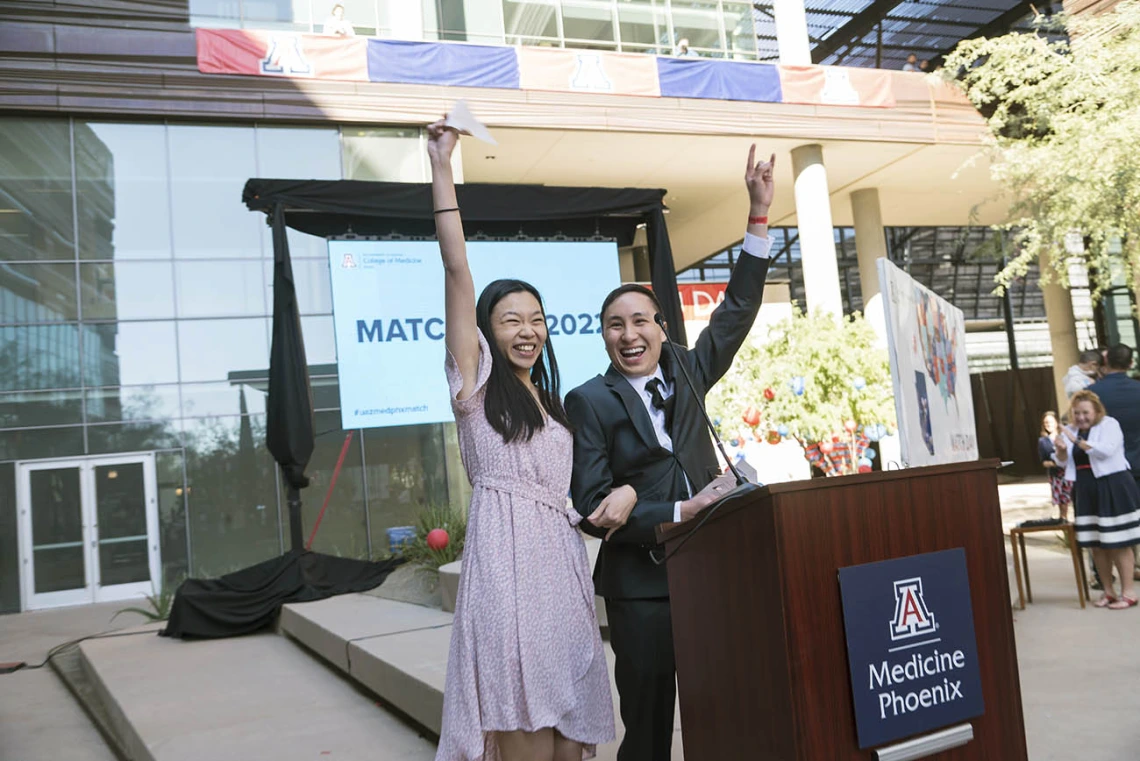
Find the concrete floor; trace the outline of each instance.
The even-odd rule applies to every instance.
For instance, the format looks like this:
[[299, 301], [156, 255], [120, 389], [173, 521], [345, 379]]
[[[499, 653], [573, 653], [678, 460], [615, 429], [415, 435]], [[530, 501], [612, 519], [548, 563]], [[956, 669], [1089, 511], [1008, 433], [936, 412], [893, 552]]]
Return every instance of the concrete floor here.
[[[1095, 761], [1134, 761], [1140, 757], [1140, 663], [1135, 654], [1140, 635], [1140, 609], [1110, 611], [1079, 607], [1069, 556], [1052, 534], [1042, 533], [1027, 538], [1027, 553], [1033, 582], [1034, 602], [1014, 614], [1029, 757], [1033, 761], [1088, 759]], [[55, 761], [111, 761], [113, 755], [51, 668], [0, 676], [0, 761], [51, 759]], [[108, 621], [118, 605], [101, 605], [0, 617], [0, 660], [40, 661], [52, 645], [87, 634], [138, 625], [140, 619], [121, 616], [112, 624]], [[1047, 486], [1042, 482], [1004, 484], [1001, 488], [1004, 521], [1008, 527], [1023, 519], [1050, 515]], [[615, 760], [617, 743], [599, 748], [599, 761]], [[409, 730], [384, 718], [394, 737]], [[679, 735], [673, 751], [674, 761], [682, 758]], [[1009, 585], [1017, 596], [1009, 563]]]

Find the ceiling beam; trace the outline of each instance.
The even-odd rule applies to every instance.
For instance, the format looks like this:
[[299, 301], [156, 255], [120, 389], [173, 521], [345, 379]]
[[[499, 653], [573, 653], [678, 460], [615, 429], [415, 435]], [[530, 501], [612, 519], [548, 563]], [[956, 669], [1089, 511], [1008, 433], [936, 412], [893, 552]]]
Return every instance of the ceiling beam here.
[[[973, 39], [1005, 34], [1009, 31], [1012, 25], [1031, 12], [1036, 12], [1039, 6], [1051, 8], [1051, 4], [1046, 0], [1033, 0], [1018, 3], [989, 22], [975, 30], [962, 40]], [[949, 55], [956, 48], [957, 42], [955, 45], [946, 50], [939, 52], [935, 58], [942, 59]]]
[[818, 64], [839, 50], [843, 45], [860, 39], [873, 29], [880, 19], [900, 4], [902, 0], [875, 0], [812, 49], [812, 61]]

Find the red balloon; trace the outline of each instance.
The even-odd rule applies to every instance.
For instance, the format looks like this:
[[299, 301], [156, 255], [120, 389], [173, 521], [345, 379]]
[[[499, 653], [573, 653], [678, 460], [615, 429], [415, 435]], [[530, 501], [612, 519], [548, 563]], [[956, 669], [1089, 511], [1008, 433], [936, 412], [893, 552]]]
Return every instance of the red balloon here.
[[760, 412], [753, 406], [749, 406], [745, 411], [742, 416], [743, 421], [750, 427], [755, 428], [760, 423]]
[[858, 467], [859, 473], [869, 473], [874, 469], [870, 466], [863, 465]]
[[838, 443], [841, 441], [841, 437], [838, 435], [833, 435], [831, 439], [833, 443]]
[[845, 430], [850, 433], [853, 433], [857, 429], [858, 425], [856, 421], [852, 419], [845, 422]]
[[775, 395], [774, 391], [771, 387], [764, 389], [763, 394], [766, 400], [770, 401], [774, 399]]
[[768, 442], [771, 444], [776, 444], [780, 443], [781, 437], [778, 431], [772, 430], [768, 432]]
[[449, 542], [449, 536], [446, 530], [439, 528], [431, 530], [427, 535], [426, 542], [428, 547], [433, 550], [441, 550], [448, 546]]
[[834, 444], [830, 442], [822, 442], [819, 446], [820, 452], [827, 454], [833, 451], [834, 447]]

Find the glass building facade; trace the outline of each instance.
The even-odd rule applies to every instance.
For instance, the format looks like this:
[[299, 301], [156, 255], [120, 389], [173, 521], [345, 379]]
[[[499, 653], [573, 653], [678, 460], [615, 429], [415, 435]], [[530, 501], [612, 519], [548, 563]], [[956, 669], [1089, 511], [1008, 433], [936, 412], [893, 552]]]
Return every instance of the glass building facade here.
[[334, 5], [339, 2], [358, 35], [412, 39], [465, 41], [483, 44], [530, 45], [609, 50], [670, 55], [682, 39], [688, 40], [692, 54], [717, 58], [773, 60], [777, 57], [774, 20], [770, 8], [738, 0], [275, 0], [189, 0], [191, 24], [208, 27], [234, 27], [320, 32]]
[[[38, 592], [67, 587], [69, 574], [53, 581], [51, 571], [68, 565], [59, 559], [76, 551], [79, 516], [53, 525], [18, 525], [16, 504], [62, 501], [78, 487], [77, 470], [29, 471], [27, 463], [55, 457], [100, 463], [113, 453], [145, 453], [152, 464], [161, 577], [218, 575], [279, 554], [288, 533], [284, 491], [263, 441], [272, 302], [272, 244], [264, 217], [247, 211], [238, 200], [248, 177], [425, 181], [426, 155], [419, 129], [99, 122], [76, 119], [2, 118], [0, 122], [0, 612], [20, 608], [19, 530], [32, 540]], [[353, 435], [313, 549], [354, 557], [377, 557], [387, 552], [386, 527], [409, 524], [424, 505], [464, 501], [466, 481], [456, 454], [453, 425], [341, 431], [326, 241], [289, 231], [316, 410], [317, 445], [309, 470], [314, 482], [305, 493], [305, 532], [311, 529], [347, 436]], [[112, 464], [102, 476], [96, 512], [102, 534], [111, 530], [116, 491], [134, 477], [131, 463]], [[122, 558], [104, 563], [103, 581], [127, 575]], [[144, 528], [117, 534], [120, 546]], [[105, 537], [103, 554], [117, 551]]]

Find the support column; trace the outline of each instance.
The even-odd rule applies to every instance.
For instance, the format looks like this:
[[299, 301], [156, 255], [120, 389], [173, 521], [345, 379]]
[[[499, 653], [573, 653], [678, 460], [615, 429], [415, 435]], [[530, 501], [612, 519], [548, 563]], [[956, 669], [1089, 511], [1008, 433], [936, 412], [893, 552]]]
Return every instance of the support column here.
[[885, 344], [886, 333], [885, 318], [877, 270], [877, 259], [888, 257], [888, 250], [882, 220], [878, 188], [867, 188], [855, 191], [851, 195], [851, 201], [856, 240], [856, 247], [864, 316], [873, 327], [880, 341]]
[[[1069, 367], [1077, 363], [1079, 355], [1074, 315], [1071, 298], [1069, 291], [1056, 282], [1056, 276], [1054, 272], [1052, 282], [1041, 287], [1049, 330], [1052, 350], [1052, 362], [1058, 414], [1064, 414], [1069, 404], [1063, 385], [1063, 378]], [[1039, 260], [1039, 267], [1042, 274], [1048, 272], [1052, 265], [1047, 254], [1042, 254]]]
[[792, 149], [791, 155], [795, 180], [794, 189], [807, 309], [812, 313], [822, 310], [838, 315], [844, 314], [839, 280], [827, 177], [820, 144], [809, 144]]
[[812, 65], [804, 4], [803, 0], [774, 0], [773, 8], [775, 22], [780, 64], [789, 65]]

